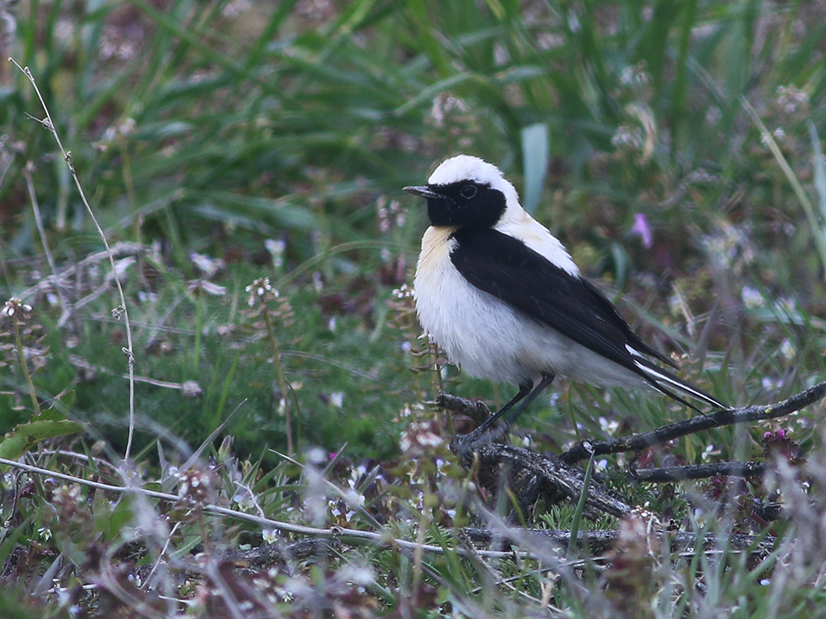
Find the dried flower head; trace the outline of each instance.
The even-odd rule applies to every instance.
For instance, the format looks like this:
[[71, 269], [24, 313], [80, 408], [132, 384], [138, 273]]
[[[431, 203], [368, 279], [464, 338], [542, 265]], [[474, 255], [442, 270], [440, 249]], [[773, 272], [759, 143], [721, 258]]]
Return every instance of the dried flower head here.
[[791, 430], [787, 430], [779, 429], [774, 432], [766, 431], [762, 439], [763, 451], [763, 457], [770, 461], [776, 458], [787, 460], [791, 465], [800, 465], [806, 462], [803, 456], [803, 451], [799, 444], [793, 439]]
[[186, 498], [194, 502], [202, 505], [207, 504], [214, 504], [217, 499], [217, 492], [220, 486], [220, 478], [213, 470], [202, 467], [193, 467], [178, 475], [179, 482], [178, 495], [182, 498]]
[[624, 124], [619, 126], [611, 141], [612, 144], [616, 149], [626, 151], [639, 151], [643, 149], [644, 139], [641, 130], [634, 126]]
[[809, 117], [810, 111], [810, 102], [808, 93], [794, 85], [781, 85], [777, 87], [776, 94], [772, 102], [773, 106], [779, 115], [791, 121], [798, 121]]
[[466, 114], [468, 111], [468, 105], [461, 99], [449, 92], [442, 92], [434, 98], [429, 119], [436, 127], [441, 128], [447, 125], [446, 120], [453, 116]]

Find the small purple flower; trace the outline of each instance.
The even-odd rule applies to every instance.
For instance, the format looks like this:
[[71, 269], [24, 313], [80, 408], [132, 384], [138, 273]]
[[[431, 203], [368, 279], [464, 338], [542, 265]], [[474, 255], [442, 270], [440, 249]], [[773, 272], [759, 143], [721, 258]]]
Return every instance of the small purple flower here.
[[634, 218], [634, 223], [631, 229], [631, 232], [639, 235], [646, 249], [650, 249], [653, 244], [652, 232], [646, 217], [643, 213], [635, 213]]

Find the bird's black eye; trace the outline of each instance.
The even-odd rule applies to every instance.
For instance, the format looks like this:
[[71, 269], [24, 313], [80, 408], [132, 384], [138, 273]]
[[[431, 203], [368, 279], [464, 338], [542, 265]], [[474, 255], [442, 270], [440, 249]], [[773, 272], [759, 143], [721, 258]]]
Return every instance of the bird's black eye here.
[[461, 196], [466, 199], [471, 199], [475, 197], [478, 191], [477, 187], [471, 183], [467, 185], [463, 186], [460, 192]]

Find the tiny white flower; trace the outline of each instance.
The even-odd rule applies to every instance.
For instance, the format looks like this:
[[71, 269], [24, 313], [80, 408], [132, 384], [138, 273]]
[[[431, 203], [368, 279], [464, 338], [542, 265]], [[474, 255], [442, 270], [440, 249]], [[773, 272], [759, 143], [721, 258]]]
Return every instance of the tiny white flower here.
[[201, 272], [203, 276], [209, 278], [217, 272], [225, 268], [225, 264], [223, 260], [214, 258], [204, 254], [199, 254], [193, 251], [190, 255], [190, 259], [195, 265], [197, 269]]
[[765, 300], [762, 294], [755, 288], [748, 286], [744, 286], [741, 292], [741, 298], [745, 307], [751, 309], [761, 307], [765, 305]]
[[778, 379], [772, 379], [771, 377], [765, 376], [761, 379], [761, 384], [764, 389], [769, 390], [777, 389], [782, 386], [782, 381]]
[[400, 299], [408, 298], [413, 296], [413, 290], [407, 284], [403, 284], [401, 287], [392, 291], [392, 294], [395, 298]]
[[796, 300], [790, 297], [785, 297], [778, 300], [776, 304], [776, 310], [788, 314], [792, 314], [797, 312]]
[[602, 416], [600, 416], [598, 420], [600, 425], [601, 430], [605, 433], [609, 435], [614, 435], [619, 427], [619, 422], [613, 419], [609, 420]]
[[790, 341], [789, 339], [784, 339], [780, 347], [780, 351], [786, 359], [786, 360], [790, 361], [794, 359], [796, 353], [794, 345]]
[[265, 248], [271, 256], [273, 267], [277, 270], [283, 266], [284, 259], [284, 255], [286, 248], [286, 242], [282, 240], [268, 239], [264, 241]]
[[244, 490], [237, 493], [233, 496], [233, 501], [238, 504], [239, 508], [243, 511], [248, 511], [254, 506], [254, 502], [251, 493], [248, 491]]
[[23, 302], [19, 297], [12, 297], [6, 301], [2, 311], [2, 314], [11, 318], [17, 311], [21, 310], [25, 312], [32, 312], [32, 306]]
[[318, 466], [325, 464], [327, 457], [327, 452], [323, 448], [315, 446], [309, 449], [306, 453], [306, 461], [310, 463], [314, 464]]
[[340, 391], [329, 394], [329, 399], [332, 406], [336, 408], [341, 408], [343, 404], [344, 393]]

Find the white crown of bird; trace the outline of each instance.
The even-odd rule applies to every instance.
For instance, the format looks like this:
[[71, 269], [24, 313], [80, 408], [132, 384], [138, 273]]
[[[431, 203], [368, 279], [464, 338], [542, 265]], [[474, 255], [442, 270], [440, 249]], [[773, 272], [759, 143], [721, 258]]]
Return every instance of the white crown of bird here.
[[444, 185], [464, 181], [473, 181], [500, 191], [504, 194], [508, 209], [523, 210], [520, 203], [518, 194], [514, 186], [504, 178], [503, 172], [496, 166], [478, 157], [460, 154], [443, 161], [430, 176], [428, 180], [428, 185]]

